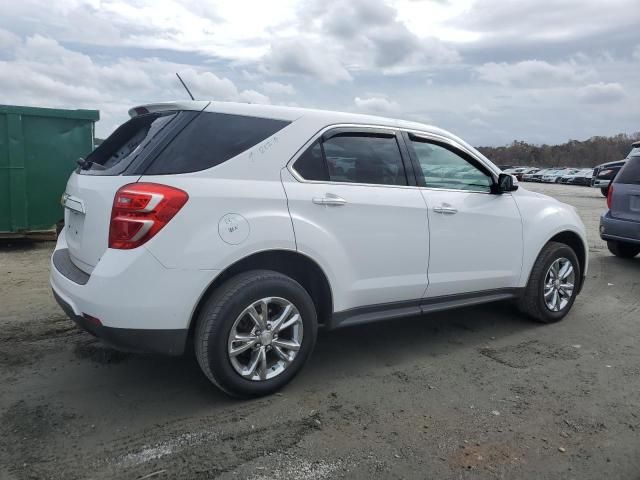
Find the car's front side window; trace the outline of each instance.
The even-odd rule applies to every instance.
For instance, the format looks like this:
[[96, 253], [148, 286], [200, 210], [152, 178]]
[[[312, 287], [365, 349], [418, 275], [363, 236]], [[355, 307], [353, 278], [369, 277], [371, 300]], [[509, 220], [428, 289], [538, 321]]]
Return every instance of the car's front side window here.
[[334, 182], [385, 185], [407, 185], [407, 179], [400, 151], [395, 136], [391, 135], [372, 135], [365, 133], [348, 133], [334, 136], [322, 142], [316, 142], [303, 153], [294, 164], [294, 168], [305, 180], [328, 181]]
[[417, 158], [424, 181], [424, 187], [449, 189], [490, 193], [494, 181], [491, 176], [477, 167], [452, 148], [433, 142], [416, 138], [411, 138], [411, 145]]

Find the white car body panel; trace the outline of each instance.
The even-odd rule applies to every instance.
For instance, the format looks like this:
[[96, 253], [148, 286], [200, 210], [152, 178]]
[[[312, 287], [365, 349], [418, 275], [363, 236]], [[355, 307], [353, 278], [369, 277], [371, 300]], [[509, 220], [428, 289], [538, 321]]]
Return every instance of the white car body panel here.
[[[522, 221], [516, 204], [511, 194], [498, 195], [474, 192], [432, 189], [420, 189], [429, 208], [429, 217], [431, 257], [428, 270], [429, 284], [426, 296], [433, 297], [514, 287], [518, 283], [521, 273], [523, 249], [522, 240]], [[433, 210], [443, 206], [458, 210], [455, 214], [438, 213]]]
[[81, 270], [91, 273], [108, 247], [108, 239], [111, 211], [115, 193], [120, 187], [137, 181], [140, 176], [99, 176], [79, 175], [74, 171], [68, 180], [63, 198], [63, 203], [70, 199], [78, 199], [85, 213], [80, 213], [77, 209], [65, 208], [65, 226], [69, 251], [74, 262]]
[[[68, 248], [74, 265], [92, 275], [87, 285], [77, 285], [51, 266], [51, 284], [57, 294], [71, 305], [76, 314], [96, 315], [107, 326], [144, 329], [187, 329], [198, 303], [216, 277], [234, 263], [256, 253], [272, 250], [296, 251], [314, 260], [329, 279], [334, 313], [374, 305], [488, 290], [524, 287], [539, 251], [557, 232], [572, 231], [580, 237], [588, 253], [584, 226], [573, 208], [545, 196], [520, 189], [510, 194], [498, 195], [423, 188], [301, 181], [290, 171], [290, 165], [316, 135], [328, 127], [338, 125], [364, 125], [409, 130], [452, 143], [477, 159], [497, 178], [501, 171], [471, 146], [445, 130], [416, 123], [363, 115], [282, 107], [216, 102], [180, 102], [148, 105], [147, 110], [184, 109], [257, 116], [292, 121], [290, 125], [241, 154], [217, 166], [197, 172], [173, 175], [115, 176], [71, 175], [66, 193], [72, 197], [65, 218], [69, 218], [79, 199], [85, 210], [83, 222], [69, 222], [69, 226], [82, 226], [82, 238], [71, 238], [68, 233], [60, 236], [56, 249]], [[187, 192], [190, 198], [176, 216], [149, 242], [133, 250], [107, 249], [111, 207], [116, 189], [139, 180], [177, 187]], [[343, 206], [316, 205], [312, 198], [335, 194], [348, 202]], [[447, 203], [459, 211], [449, 216], [432, 212], [435, 206]]]
[[[188, 328], [192, 315], [201, 295], [217, 272], [202, 270], [168, 269], [161, 265], [144, 246], [130, 250], [106, 249], [100, 261], [93, 270], [87, 284], [80, 285], [68, 279], [52, 265], [50, 281], [53, 290], [70, 305], [76, 315], [87, 314], [100, 319], [103, 325], [108, 327], [150, 330], [165, 329], [171, 330]], [[55, 251], [68, 247], [64, 231], [58, 238]]]
[[563, 232], [572, 232], [579, 236], [583, 243], [585, 254], [585, 261], [583, 277], [587, 274], [588, 264], [588, 255], [589, 251], [585, 227], [576, 210], [571, 206], [558, 201], [548, 196], [521, 188], [512, 194], [521, 213], [523, 225], [523, 254], [522, 273], [517, 286], [525, 287], [538, 254], [547, 242], [556, 235]]
[[[367, 305], [372, 305], [420, 299], [427, 286], [427, 270], [429, 255], [428, 219], [424, 201], [417, 188], [336, 183], [300, 182], [287, 170], [282, 170], [283, 182], [286, 190], [298, 248], [300, 252], [316, 260], [331, 279], [335, 310], [340, 311]], [[345, 199], [346, 204], [341, 206], [318, 205], [312, 200], [332, 195]]]

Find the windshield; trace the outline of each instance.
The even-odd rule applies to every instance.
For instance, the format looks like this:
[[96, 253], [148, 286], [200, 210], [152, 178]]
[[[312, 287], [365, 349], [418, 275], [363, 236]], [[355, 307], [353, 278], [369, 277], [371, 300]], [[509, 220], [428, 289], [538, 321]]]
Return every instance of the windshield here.
[[640, 156], [640, 146], [634, 146], [627, 156], [627, 158], [634, 156]]

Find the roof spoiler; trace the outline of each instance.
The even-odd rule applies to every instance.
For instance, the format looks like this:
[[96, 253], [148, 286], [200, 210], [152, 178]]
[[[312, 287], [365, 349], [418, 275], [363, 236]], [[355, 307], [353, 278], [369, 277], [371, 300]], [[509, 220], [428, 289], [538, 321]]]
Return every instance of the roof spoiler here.
[[154, 113], [168, 111], [202, 111], [212, 102], [208, 101], [179, 101], [177, 102], [165, 102], [142, 105], [131, 108], [128, 112], [131, 118], [148, 113]]

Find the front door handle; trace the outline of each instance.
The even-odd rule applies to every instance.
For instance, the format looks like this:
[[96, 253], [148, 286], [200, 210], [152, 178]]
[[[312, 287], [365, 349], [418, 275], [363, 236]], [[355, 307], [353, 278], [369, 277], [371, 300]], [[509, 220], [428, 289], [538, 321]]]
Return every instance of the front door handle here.
[[315, 197], [312, 199], [313, 203], [319, 205], [338, 206], [342, 206], [347, 203], [345, 199], [336, 195], [327, 193], [324, 197]]
[[452, 215], [457, 213], [458, 211], [457, 209], [448, 204], [443, 204], [441, 205], [433, 208], [433, 212], [448, 215]]

